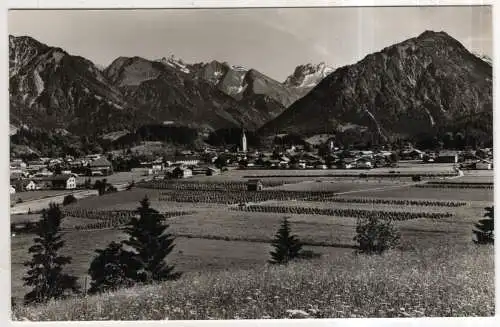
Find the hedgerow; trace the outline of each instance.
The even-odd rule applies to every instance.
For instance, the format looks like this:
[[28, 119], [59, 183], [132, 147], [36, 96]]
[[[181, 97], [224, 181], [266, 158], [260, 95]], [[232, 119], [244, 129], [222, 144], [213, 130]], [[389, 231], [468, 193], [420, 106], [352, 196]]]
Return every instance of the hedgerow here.
[[446, 201], [424, 200], [394, 199], [362, 198], [344, 198], [335, 196], [335, 191], [318, 191], [314, 192], [298, 191], [266, 190], [262, 191], [235, 191], [231, 192], [219, 191], [213, 191], [209, 192], [203, 191], [172, 191], [160, 192], [159, 201], [167, 201], [193, 203], [205, 203], [232, 204], [273, 200], [281, 201], [294, 200], [322, 202], [369, 204], [407, 205], [420, 206], [455, 207], [465, 206], [467, 202], [461, 201]]
[[341, 217], [364, 218], [373, 218], [400, 221], [422, 218], [436, 219], [449, 218], [453, 216], [451, 213], [429, 212], [415, 212], [393, 211], [364, 210], [360, 209], [328, 209], [305, 207], [283, 206], [270, 206], [252, 205], [250, 206], [233, 207], [229, 210], [234, 210], [250, 212], [261, 212], [270, 213], [291, 214], [321, 215]]

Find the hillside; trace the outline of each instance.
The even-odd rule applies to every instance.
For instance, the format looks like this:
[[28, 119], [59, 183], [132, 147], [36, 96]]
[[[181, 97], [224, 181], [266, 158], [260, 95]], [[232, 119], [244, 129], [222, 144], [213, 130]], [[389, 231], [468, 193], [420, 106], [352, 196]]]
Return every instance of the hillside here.
[[[170, 121], [180, 125], [208, 130], [243, 126], [248, 129], [256, 129], [282, 112], [285, 108], [280, 101], [288, 97], [287, 90], [279, 83], [253, 70], [245, 71], [240, 81], [237, 68], [226, 65], [227, 70], [222, 80], [215, 84], [209, 78], [210, 72], [209, 65], [186, 65], [179, 59], [172, 57], [152, 61], [138, 57], [119, 57], [109, 66], [102, 70], [85, 58], [71, 55], [62, 49], [45, 45], [30, 37], [24, 36], [19, 37], [9, 36], [9, 71], [11, 122], [14, 129], [22, 125], [47, 131], [57, 128], [65, 129], [71, 134], [89, 136], [95, 134], [104, 134], [125, 129], [134, 129], [151, 122]], [[244, 92], [234, 91], [239, 88], [238, 83], [244, 84]]]
[[300, 93], [293, 89], [254, 69], [248, 69], [244, 67], [231, 65], [226, 62], [222, 63], [215, 60], [209, 63], [200, 63], [189, 66], [197, 79], [204, 80], [215, 86], [217, 89], [239, 101], [246, 103], [253, 102], [255, 98], [260, 98], [271, 105], [270, 111], [276, 116], [300, 97]]
[[382, 256], [359, 256], [348, 254], [289, 264], [288, 266], [262, 266], [249, 270], [238, 269], [216, 272], [187, 273], [177, 281], [117, 291], [100, 295], [55, 301], [45, 305], [30, 307], [18, 306], [13, 309], [13, 320], [49, 321], [54, 320], [148, 320], [230, 319], [387, 317], [484, 316], [494, 315], [494, 285], [493, 248], [470, 245], [444, 245], [424, 250], [404, 252], [395, 251]]
[[357, 63], [339, 68], [325, 78], [305, 96], [296, 102], [278, 117], [261, 128], [260, 132], [268, 135], [280, 132], [296, 132], [305, 134], [330, 133], [340, 133], [347, 126], [355, 126], [359, 130], [366, 130], [384, 141], [393, 137], [414, 138], [433, 136], [447, 132], [466, 134], [466, 138], [470, 135], [484, 141], [492, 138], [492, 69], [491, 65], [472, 54], [461, 44], [444, 32], [427, 31], [419, 36], [388, 47], [380, 51], [369, 55]]
[[209, 130], [221, 128], [245, 126], [250, 129], [255, 129], [277, 115], [271, 113], [269, 108], [281, 112], [284, 108], [272, 101], [265, 103], [238, 101], [218, 88], [207, 80], [197, 78], [189, 67], [178, 61], [171, 58], [157, 61], [152, 61], [137, 57], [129, 58], [119, 57], [104, 72], [105, 77], [122, 92], [127, 101], [134, 104], [140, 111], [160, 121], [169, 121], [181, 125]]
[[82, 134], [90, 134], [97, 131], [103, 132], [140, 122], [140, 117], [135, 117], [136, 113], [123, 98], [119, 90], [110, 84], [95, 65], [84, 58], [70, 55], [62, 49], [47, 46], [29, 37], [19, 37], [9, 36], [9, 82], [11, 123], [18, 126], [24, 124], [48, 130], [56, 128], [63, 128], [73, 133]]

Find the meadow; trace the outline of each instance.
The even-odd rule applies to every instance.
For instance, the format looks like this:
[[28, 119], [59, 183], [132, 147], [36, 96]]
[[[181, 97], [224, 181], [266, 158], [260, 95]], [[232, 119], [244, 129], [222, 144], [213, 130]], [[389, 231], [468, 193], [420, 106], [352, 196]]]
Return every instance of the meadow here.
[[[401, 244], [397, 249], [381, 257], [354, 256], [354, 238], [357, 219], [344, 213], [340, 216], [236, 211], [238, 206], [215, 201], [188, 202], [182, 197], [166, 200], [164, 194], [182, 195], [184, 191], [134, 187], [132, 190], [81, 199], [67, 208], [101, 210], [135, 210], [144, 196], [149, 196], [152, 206], [161, 212], [189, 211], [185, 214], [168, 218], [169, 232], [176, 236], [176, 247], [167, 259], [186, 275], [176, 282], [81, 299], [58, 302], [61, 308], [75, 307], [65, 313], [52, 304], [38, 308], [17, 307], [16, 316], [38, 320], [54, 319], [59, 314], [67, 319], [157, 319], [260, 318], [264, 317], [283, 318], [292, 315], [285, 310], [303, 310], [313, 317], [436, 316], [492, 315], [493, 309], [493, 248], [475, 246], [472, 242], [473, 224], [484, 215], [484, 207], [492, 205], [493, 189], [416, 188], [406, 179], [393, 182], [385, 178], [365, 182], [323, 178], [321, 182], [296, 179], [286, 185], [267, 187], [264, 192], [299, 194], [309, 191], [326, 192], [322, 200], [308, 199], [269, 200], [253, 204], [259, 206], [304, 207], [316, 210], [335, 209], [356, 209], [365, 212], [395, 212], [415, 214], [414, 218], [394, 223], [401, 234]], [[65, 246], [63, 253], [74, 257], [68, 271], [78, 276], [83, 287], [89, 264], [96, 248], [102, 248], [112, 241], [119, 241], [125, 237], [119, 227], [99, 230], [75, 230], [74, 226], [88, 224], [91, 219], [72, 216], [63, 220]], [[321, 254], [320, 258], [294, 264], [290, 269], [267, 266], [272, 239], [284, 215], [290, 217], [292, 230], [311, 251]], [[12, 294], [18, 301], [27, 290], [22, 284], [23, 262], [29, 258], [27, 251], [34, 235], [19, 234], [11, 238], [12, 280]], [[241, 296], [223, 312], [216, 306], [229, 294], [241, 291]], [[237, 181], [241, 171], [231, 171], [225, 176], [217, 176], [209, 182]], [[438, 219], [424, 218], [418, 215], [431, 212], [448, 214]], [[254, 301], [245, 302], [243, 296], [253, 292], [260, 294]], [[225, 197], [224, 191], [202, 191], [199, 195], [205, 194]], [[133, 302], [147, 301], [148, 305], [141, 313]], [[162, 294], [174, 291], [178, 304], [168, 297], [162, 300]], [[360, 290], [354, 294], [342, 294], [344, 288]], [[189, 302], [199, 308], [196, 314], [184, 308], [190, 308]], [[383, 300], [375, 301], [376, 292], [381, 292]], [[222, 291], [209, 297], [209, 289]], [[242, 190], [226, 192], [230, 197], [235, 192], [246, 193]], [[331, 287], [331, 291], [318, 295], [326, 287]], [[374, 190], [374, 185], [383, 185], [382, 189]], [[199, 183], [207, 183], [204, 176]], [[121, 308], [113, 308], [119, 301]], [[390, 293], [399, 294], [391, 299]], [[465, 176], [452, 181], [470, 178]], [[481, 302], [489, 305], [480, 308]], [[485, 179], [492, 182], [492, 175]], [[474, 282], [479, 289], [472, 289]], [[94, 311], [99, 306], [100, 314]]]
[[452, 245], [444, 243], [437, 247], [403, 252], [396, 250], [374, 257], [355, 255], [351, 252], [327, 257], [322, 260], [293, 263], [288, 266], [272, 266], [264, 264], [250, 269], [241, 268], [237, 270], [187, 273], [178, 281], [120, 290], [116, 292], [52, 302], [38, 307], [16, 307], [13, 313], [13, 320], [136, 320], [243, 319], [384, 317], [446, 317], [489, 316], [494, 315], [494, 291], [493, 250], [491, 246], [479, 247], [471, 244], [463, 245]]

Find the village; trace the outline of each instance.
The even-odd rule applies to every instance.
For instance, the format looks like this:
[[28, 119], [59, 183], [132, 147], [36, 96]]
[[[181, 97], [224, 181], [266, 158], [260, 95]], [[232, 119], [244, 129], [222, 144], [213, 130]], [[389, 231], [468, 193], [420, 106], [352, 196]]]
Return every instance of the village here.
[[78, 159], [68, 155], [61, 158], [52, 158], [44, 157], [30, 161], [24, 161], [19, 158], [12, 158], [10, 164], [10, 194], [29, 191], [44, 190], [72, 190], [89, 188], [89, 179], [107, 178], [119, 172], [132, 174], [128, 182], [135, 182], [132, 176], [141, 176], [140, 180], [183, 178], [188, 178], [198, 175], [215, 176], [229, 169], [244, 169], [248, 170], [269, 169], [317, 169], [321, 170], [332, 169], [371, 169], [387, 167], [396, 169], [399, 161], [409, 161], [425, 163], [437, 163], [456, 164], [457, 168], [466, 169], [488, 170], [493, 169], [493, 155], [492, 148], [461, 151], [456, 150], [424, 151], [407, 144], [400, 150], [388, 150], [383, 147], [375, 149], [343, 149], [335, 146], [332, 139], [306, 148], [302, 145], [276, 146], [272, 149], [256, 150], [248, 149], [246, 136], [243, 131], [240, 143], [235, 152], [225, 148], [206, 148], [197, 151], [193, 150], [178, 151], [174, 156], [147, 156], [131, 153], [115, 153], [90, 154]]

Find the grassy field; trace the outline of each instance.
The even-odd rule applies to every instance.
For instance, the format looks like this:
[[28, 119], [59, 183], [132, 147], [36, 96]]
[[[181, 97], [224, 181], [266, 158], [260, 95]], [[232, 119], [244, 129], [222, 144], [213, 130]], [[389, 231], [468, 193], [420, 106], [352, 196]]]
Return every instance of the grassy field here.
[[11, 196], [11, 201], [17, 201], [15, 200], [20, 199], [23, 201], [28, 201], [42, 199], [61, 195], [65, 195], [73, 193], [73, 191], [71, 190], [40, 190], [38, 191], [29, 191], [16, 193], [12, 195]]
[[[189, 211], [193, 214], [169, 218], [170, 232], [177, 236], [175, 249], [168, 259], [187, 275], [179, 282], [139, 290], [135, 301], [140, 301], [149, 294], [157, 300], [151, 306], [160, 306], [164, 309], [140, 312], [130, 307], [134, 303], [130, 298], [124, 299], [125, 290], [109, 297], [94, 297], [84, 300], [90, 311], [81, 313], [81, 306], [62, 314], [62, 317], [98, 318], [92, 308], [101, 305], [101, 318], [142, 319], [173, 318], [222, 318], [226, 317], [257, 318], [268, 315], [274, 318], [287, 317], [286, 309], [307, 310], [309, 304], [321, 307], [319, 315], [327, 317], [419, 315], [414, 302], [420, 299], [425, 305], [422, 315], [490, 315], [493, 311], [493, 298], [491, 288], [493, 273], [493, 249], [472, 246], [472, 226], [484, 213], [484, 207], [491, 205], [493, 200], [493, 189], [423, 189], [401, 185], [407, 181], [342, 181], [332, 182], [305, 182], [283, 186], [295, 190], [340, 190], [351, 193], [341, 197], [397, 199], [462, 200], [468, 204], [461, 207], [445, 207], [405, 205], [337, 203], [301, 201], [266, 202], [269, 205], [305, 206], [317, 208], [350, 208], [376, 210], [415, 212], [452, 212], [453, 217], [437, 220], [421, 218], [395, 223], [402, 236], [400, 249], [382, 258], [353, 257], [353, 250], [356, 219], [348, 217], [335, 217], [316, 215], [289, 215], [293, 232], [314, 251], [322, 254], [321, 258], [286, 269], [265, 267], [271, 247], [270, 242], [284, 214], [230, 211], [227, 205], [211, 203], [190, 203], [159, 201], [160, 190], [136, 188], [126, 191], [81, 199], [71, 206], [97, 210], [136, 209], [144, 196], [149, 196], [153, 207], [161, 211]], [[64, 231], [66, 246], [63, 253], [74, 257], [67, 271], [80, 277], [82, 285], [95, 249], [105, 247], [109, 242], [123, 240], [124, 234], [118, 229], [88, 231]], [[200, 304], [200, 311], [194, 316], [186, 310], [175, 311], [168, 299], [157, 302], [164, 292], [175, 290], [182, 301], [197, 303], [212, 301], [203, 298], [211, 287], [232, 294], [240, 279], [242, 295], [258, 289], [261, 295], [282, 297], [271, 308], [269, 303], [260, 302], [254, 309], [239, 300], [223, 312], [215, 305], [226, 296], [214, 294], [214, 304]], [[11, 238], [12, 280], [12, 295], [18, 299], [28, 290], [21, 285], [24, 269], [22, 263], [29, 258], [27, 250], [32, 243], [33, 235], [19, 234]], [[17, 315], [33, 319], [48, 319], [60, 313], [54, 305], [35, 309], [18, 309]], [[63, 227], [70, 228], [75, 225], [89, 223], [88, 219], [72, 217], [64, 219]], [[275, 293], [289, 282], [296, 286], [289, 288], [308, 301], [298, 303], [300, 297], [286, 292], [282, 294]], [[372, 302], [379, 291], [384, 295], [376, 305], [364, 304], [365, 299]], [[123, 301], [123, 309], [129, 312], [113, 311], [114, 301]], [[273, 285], [261, 275], [280, 279], [285, 282]], [[358, 287], [362, 291], [349, 295], [341, 292]], [[232, 171], [227, 175], [238, 181], [240, 171]], [[323, 296], [317, 297], [316, 291], [331, 290]], [[394, 299], [390, 299], [391, 292], [403, 292]], [[314, 287], [307, 286], [307, 279], [319, 284]], [[342, 302], [337, 302], [333, 292], [339, 292]], [[246, 280], [256, 282], [253, 290]], [[474, 283], [480, 286], [478, 291], [471, 288]], [[65, 308], [71, 301], [57, 304]], [[383, 309], [378, 305], [384, 301], [388, 304]], [[13, 216], [12, 219], [25, 219], [25, 216]], [[492, 176], [483, 176], [485, 180], [492, 180]], [[468, 307], [465, 299], [472, 297]], [[222, 281], [227, 278], [227, 290]], [[481, 301], [489, 306], [479, 307]], [[342, 303], [350, 307], [338, 307]], [[470, 179], [475, 176], [463, 176]], [[191, 286], [194, 280], [197, 286]]]
[[[184, 270], [188, 271], [219, 268], [228, 269], [237, 267], [242, 263], [226, 259], [230, 252], [250, 266], [266, 262], [270, 242], [284, 215], [280, 214], [239, 212], [222, 209], [197, 208], [197, 212], [193, 214], [169, 219], [170, 232], [178, 236], [185, 236], [178, 239], [177, 250], [172, 259]], [[455, 209], [457, 217], [442, 220], [418, 219], [395, 223], [402, 235], [402, 246], [422, 248], [439, 244], [444, 238], [455, 243], [466, 244], [471, 242], [471, 231], [473, 224], [483, 213], [483, 207], [470, 207]], [[329, 249], [334, 251], [355, 245], [353, 240], [356, 218], [300, 215], [291, 215], [290, 219], [294, 233], [305, 243], [334, 246]], [[93, 250], [104, 246], [113, 240], [122, 240], [123, 234], [118, 230], [100, 230], [96, 231], [65, 231], [66, 248], [65, 253], [73, 257], [73, 262], [70, 266], [70, 271], [83, 279], [93, 255]], [[21, 278], [24, 273], [22, 262], [28, 259], [27, 250], [31, 243], [33, 235], [19, 234], [11, 239], [12, 261], [13, 295], [19, 297], [26, 291], [22, 286]], [[63, 219], [63, 227], [92, 222], [92, 220], [72, 217]], [[211, 246], [204, 244], [208, 240]], [[138, 206], [131, 202], [131, 207]], [[172, 208], [169, 204], [163, 204], [167, 207]], [[190, 252], [188, 260], [185, 255]]]
[[485, 246], [442, 244], [438, 247], [404, 252], [392, 251], [381, 256], [356, 256], [351, 253], [339, 254], [322, 259], [295, 263], [287, 267], [259, 266], [252, 269], [237, 269], [230, 271], [202, 272], [185, 274], [180, 280], [161, 284], [122, 290], [101, 295], [53, 302], [39, 307], [17, 307], [14, 311], [13, 320], [140, 320], [219, 319], [319, 318], [374, 317], [494, 316], [494, 293], [493, 248]]
[[117, 172], [113, 174], [108, 176], [101, 176], [91, 177], [81, 176], [77, 178], [77, 183], [82, 184], [89, 178], [91, 179], [91, 183], [96, 183], [94, 182], [98, 180], [107, 179], [107, 182], [114, 185], [125, 184], [129, 183], [133, 181], [137, 182], [143, 179], [148, 178], [148, 176], [144, 176], [144, 173], [140, 172]]
[[452, 200], [479, 201], [486, 201], [493, 202], [493, 189], [456, 189], [434, 188], [400, 187], [402, 188], [395, 188], [378, 190], [362, 191], [354, 193], [358, 197], [366, 197], [412, 199]]

